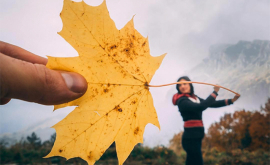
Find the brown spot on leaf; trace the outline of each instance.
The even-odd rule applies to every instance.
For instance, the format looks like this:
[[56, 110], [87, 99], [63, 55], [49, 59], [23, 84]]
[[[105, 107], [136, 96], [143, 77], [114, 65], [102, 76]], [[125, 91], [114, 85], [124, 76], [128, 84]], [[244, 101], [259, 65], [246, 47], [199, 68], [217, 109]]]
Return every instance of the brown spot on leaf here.
[[91, 152], [93, 151], [90, 151], [88, 156], [87, 157], [90, 161], [91, 159]]
[[139, 127], [138, 127], [134, 130], [134, 134], [137, 135], [139, 131]]
[[106, 93], [110, 90], [107, 89], [102, 90], [105, 92], [103, 93]]
[[115, 106], [114, 110], [119, 111], [117, 112], [122, 112], [123, 111], [121, 107], [118, 105], [116, 106]]
[[60, 154], [63, 150], [61, 149], [59, 149]]
[[141, 45], [144, 46], [145, 46], [146, 42], [145, 42]]
[[97, 95], [99, 93], [96, 87], [94, 90], [94, 91]]
[[118, 47], [116, 45], [112, 45], [110, 48], [110, 49], [114, 49]]
[[86, 13], [83, 12], [81, 16], [82, 16]]

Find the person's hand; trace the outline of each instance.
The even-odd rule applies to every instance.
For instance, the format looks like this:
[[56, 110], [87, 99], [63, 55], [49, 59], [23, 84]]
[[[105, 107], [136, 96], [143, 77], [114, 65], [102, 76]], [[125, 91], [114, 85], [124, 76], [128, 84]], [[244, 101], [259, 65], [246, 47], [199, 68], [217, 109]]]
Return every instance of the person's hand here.
[[220, 87], [214, 86], [214, 91], [217, 92], [219, 91]]
[[232, 102], [235, 102], [237, 100], [239, 100], [237, 99], [241, 96], [239, 95], [235, 95], [233, 99], [232, 98]]
[[9, 102], [13, 98], [19, 99], [31, 102], [34, 102], [46, 105], [54, 105], [64, 103], [76, 99], [80, 97], [86, 92], [87, 88], [87, 83], [85, 79], [80, 75], [76, 73], [60, 71], [51, 70], [46, 67], [47, 59], [36, 55], [21, 48], [4, 42], [0, 42], [0, 104], [5, 104]]

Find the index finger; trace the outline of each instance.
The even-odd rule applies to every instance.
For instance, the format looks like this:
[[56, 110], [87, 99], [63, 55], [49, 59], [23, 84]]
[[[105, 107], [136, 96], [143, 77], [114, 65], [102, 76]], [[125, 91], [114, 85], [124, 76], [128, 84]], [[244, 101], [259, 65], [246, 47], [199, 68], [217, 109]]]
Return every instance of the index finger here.
[[34, 54], [26, 50], [14, 45], [1, 41], [0, 42], [0, 52], [8, 56], [25, 61], [35, 64], [41, 64], [46, 65], [47, 63], [47, 59]]

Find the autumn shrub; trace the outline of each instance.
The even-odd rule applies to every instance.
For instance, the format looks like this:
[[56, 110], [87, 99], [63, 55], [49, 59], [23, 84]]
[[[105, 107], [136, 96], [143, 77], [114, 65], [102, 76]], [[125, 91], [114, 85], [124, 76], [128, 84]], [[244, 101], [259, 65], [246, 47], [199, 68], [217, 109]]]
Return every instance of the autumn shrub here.
[[262, 149], [266, 151], [270, 151], [270, 97], [268, 100], [265, 105], [265, 106], [260, 108], [260, 110], [252, 111], [243, 110], [239, 111], [235, 111], [233, 114], [227, 113], [221, 117], [219, 122], [213, 123], [208, 130], [208, 133], [205, 138], [203, 147], [217, 147], [221, 151], [230, 152], [233, 150], [239, 149], [244, 150], [255, 151], [259, 149]]

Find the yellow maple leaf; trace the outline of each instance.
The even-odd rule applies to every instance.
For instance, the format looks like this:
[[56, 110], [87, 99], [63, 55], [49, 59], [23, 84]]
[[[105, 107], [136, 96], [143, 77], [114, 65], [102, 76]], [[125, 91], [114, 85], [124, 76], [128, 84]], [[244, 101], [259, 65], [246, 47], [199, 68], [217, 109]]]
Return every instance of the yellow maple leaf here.
[[75, 157], [80, 157], [88, 162], [88, 164], [94, 164], [102, 155], [111, 144], [115, 141], [119, 164], [123, 164], [137, 143], [143, 143], [143, 135], [145, 127], [149, 122], [160, 128], [152, 97], [150, 93], [148, 84], [151, 80], [153, 75], [160, 65], [165, 55], [157, 57], [151, 57], [149, 50], [148, 39], [143, 37], [134, 27], [133, 19], [126, 24], [121, 30], [118, 30], [109, 15], [105, 1], [100, 5], [96, 7], [89, 6], [84, 2], [74, 2], [70, 0], [64, 0], [64, 4], [63, 9], [60, 15], [63, 22], [63, 28], [59, 34], [79, 52], [79, 57], [61, 58], [48, 57], [48, 62], [47, 67], [51, 69], [75, 72], [79, 73], [85, 77], [88, 83], [88, 88], [86, 93], [79, 99], [63, 104], [55, 106], [55, 109], [68, 106], [77, 106], [74, 110], [61, 121], [54, 126], [57, 136], [53, 147], [51, 151], [46, 157], [57, 156], [61, 156], [69, 159]]

